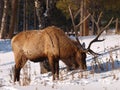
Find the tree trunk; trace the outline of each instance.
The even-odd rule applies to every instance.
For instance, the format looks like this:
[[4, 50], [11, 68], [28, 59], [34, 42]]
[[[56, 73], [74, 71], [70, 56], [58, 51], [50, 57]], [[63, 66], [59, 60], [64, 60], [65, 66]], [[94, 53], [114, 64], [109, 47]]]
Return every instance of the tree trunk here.
[[[80, 21], [82, 21], [87, 15], [87, 8], [86, 10], [87, 5], [86, 0], [81, 0], [80, 6], [81, 10], [80, 15]], [[88, 20], [84, 21], [80, 26], [80, 34], [83, 36], [87, 36], [89, 34], [88, 25]]]
[[1, 37], [3, 40], [6, 36], [6, 24], [7, 18], [8, 6], [8, 0], [4, 0], [4, 7], [2, 19], [1, 26]]
[[9, 38], [12, 38], [14, 33], [15, 28], [15, 24], [17, 16], [17, 12], [18, 4], [18, 0], [12, 0], [12, 12], [10, 24], [9, 34]]
[[[44, 15], [48, 13], [46, 11], [48, 10], [45, 10], [49, 8], [47, 8], [48, 6], [47, 2], [46, 4], [44, 0], [35, 0], [35, 4], [36, 12], [38, 18], [39, 24], [39, 29], [42, 29], [48, 26], [47, 21], [46, 23], [47, 15]], [[46, 73], [50, 71], [50, 67], [48, 61], [48, 60], [43, 61], [45, 62], [40, 62], [40, 70], [41, 68], [40, 73], [44, 74], [42, 73]], [[46, 7], [46, 5], [47, 5], [47, 6]], [[47, 67], [46, 68], [46, 66], [47, 66]]]
[[[95, 25], [94, 20], [95, 19], [91, 18], [91, 22], [92, 24], [91, 28], [92, 32], [92, 35], [95, 35], [94, 29]], [[93, 15], [94, 17], [94, 14]]]
[[0, 0], [0, 27], [1, 29], [1, 24], [3, 13], [4, 1], [5, 0]]
[[[80, 21], [82, 21], [84, 16], [83, 13], [83, 6], [84, 0], [81, 0], [80, 5], [80, 11], [81, 9], [80, 16]], [[81, 24], [80, 27], [80, 35], [83, 36], [83, 24]]]
[[41, 29], [45, 28], [45, 5], [44, 0], [35, 0], [35, 3], [36, 11], [39, 23], [39, 29]]
[[27, 23], [26, 16], [27, 10], [26, 9], [27, 5], [26, 7], [27, 3], [27, 0], [24, 0], [24, 9], [23, 22], [23, 29], [25, 32], [27, 28], [27, 24], [25, 23]]
[[37, 29], [36, 17], [36, 8], [34, 6], [34, 29]]
[[[83, 36], [85, 36], [89, 35], [88, 23], [88, 19], [84, 21], [86, 22], [83, 23]], [[86, 0], [84, 0], [84, 7], [83, 11], [84, 15], [83, 14], [84, 18], [87, 16], [87, 4]]]
[[119, 33], [118, 28], [118, 21], [119, 21], [117, 17], [116, 21], [115, 30], [116, 28], [115, 32], [116, 34]]
[[84, 30], [83, 28], [84, 32], [83, 36], [88, 36], [89, 34], [89, 29], [88, 24], [88, 20], [87, 20], [83, 23], [84, 27]]
[[20, 16], [19, 18], [20, 10], [20, 0], [18, 0], [18, 6], [17, 13], [17, 17], [15, 26], [14, 35], [18, 33], [19, 31], [19, 27], [18, 24], [19, 26], [19, 22]]

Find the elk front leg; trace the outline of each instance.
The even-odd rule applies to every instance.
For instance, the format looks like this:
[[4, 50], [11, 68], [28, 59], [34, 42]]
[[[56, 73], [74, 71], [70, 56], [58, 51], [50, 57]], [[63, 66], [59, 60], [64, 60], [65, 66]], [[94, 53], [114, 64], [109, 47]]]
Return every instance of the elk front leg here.
[[55, 63], [55, 67], [56, 69], [55, 68], [56, 72], [56, 77], [59, 81], [59, 60], [56, 60]]
[[49, 62], [52, 73], [53, 77], [53, 80], [55, 80], [55, 72], [56, 74], [55, 66], [55, 62], [53, 58], [51, 57], [49, 57]]

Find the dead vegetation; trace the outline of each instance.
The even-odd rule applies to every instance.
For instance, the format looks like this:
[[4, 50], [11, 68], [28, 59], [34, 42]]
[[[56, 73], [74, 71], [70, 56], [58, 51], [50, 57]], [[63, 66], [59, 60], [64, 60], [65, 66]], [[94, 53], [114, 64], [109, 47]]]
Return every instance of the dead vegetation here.
[[[114, 51], [112, 50], [116, 48], [109, 48], [108, 51], [109, 51], [108, 54], [104, 55], [107, 57], [105, 58], [103, 58], [104, 56], [101, 58], [98, 57], [93, 59], [90, 66], [91, 68], [90, 70], [86, 71], [77, 70], [69, 71], [69, 73], [66, 69], [60, 70], [60, 82], [63, 82], [69, 79], [74, 81], [74, 80], [79, 79], [80, 79], [80, 80], [84, 78], [85, 79], [89, 78], [90, 77], [96, 78], [95, 77], [96, 73], [100, 73], [109, 71], [111, 72], [107, 75], [109, 76], [103, 77], [103, 80], [109, 77], [110, 77], [114, 80], [119, 80], [119, 78], [117, 74], [119, 74], [120, 72], [120, 67], [118, 58], [120, 57], [120, 51], [118, 50]], [[20, 82], [21, 85], [24, 86], [29, 85], [31, 82], [31, 64], [29, 63], [27, 63], [22, 70], [22, 78]], [[12, 75], [14, 74], [10, 74], [13, 72], [13, 66], [12, 68], [9, 75], [11, 79], [12, 80], [13, 80], [13, 76]], [[48, 83], [47, 85], [48, 81], [44, 80], [44, 82], [40, 84], [43, 84], [44, 86], [48, 85]], [[54, 85], [53, 83], [52, 88], [56, 88], [57, 86], [57, 82], [54, 82]], [[34, 72], [34, 76], [37, 76], [37, 74], [35, 70]], [[4, 83], [2, 82], [0, 82], [0, 83]], [[42, 81], [42, 76], [41, 79]], [[117, 66], [118, 64], [118, 68]], [[10, 83], [12, 83], [11, 81]], [[71, 79], [70, 78], [71, 76]]]

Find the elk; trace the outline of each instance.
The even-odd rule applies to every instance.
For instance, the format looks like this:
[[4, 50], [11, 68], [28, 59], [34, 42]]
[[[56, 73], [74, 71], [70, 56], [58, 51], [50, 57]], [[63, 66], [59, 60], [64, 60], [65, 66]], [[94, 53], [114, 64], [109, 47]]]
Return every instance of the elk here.
[[[76, 68], [81, 67], [79, 68], [85, 70], [87, 69], [86, 60], [86, 53], [90, 53], [93, 55], [99, 55], [92, 50], [90, 48], [92, 44], [92, 43], [97, 42], [103, 41], [105, 39], [101, 40], [98, 40], [99, 37], [104, 30], [109, 26], [112, 21], [113, 17], [106, 26], [100, 32], [96, 37], [96, 38], [91, 41], [87, 49], [83, 48], [81, 44], [78, 39], [76, 28], [78, 25], [75, 25], [73, 16], [71, 12], [71, 9], [69, 8], [72, 21], [74, 29], [76, 34], [77, 45], [75, 44], [76, 42], [72, 41], [60, 28], [54, 26], [50, 26], [42, 30], [37, 30], [25, 31], [21, 32], [12, 38], [11, 43], [12, 49], [14, 53], [15, 61], [14, 78], [14, 83], [17, 79], [18, 82], [20, 79], [20, 73], [21, 69], [25, 64], [28, 60], [35, 62], [41, 62], [47, 59], [49, 63], [52, 72], [53, 78], [53, 80], [58, 79], [59, 79], [59, 60], [61, 60], [67, 65], [70, 67], [73, 66]], [[82, 22], [87, 19], [86, 17]], [[80, 25], [81, 23], [78, 24]]]
[[[77, 64], [79, 65], [81, 69], [86, 69], [86, 61], [84, 60], [82, 60], [82, 52], [71, 40], [61, 29], [54, 26], [50, 26], [52, 27], [48, 27], [42, 30], [37, 30], [25, 31], [21, 32], [12, 38], [11, 43], [12, 49], [14, 53], [15, 61], [14, 79], [14, 83], [17, 79], [18, 82], [20, 78], [20, 71], [21, 69], [25, 64], [28, 60], [35, 62], [39, 62], [44, 60], [47, 59], [48, 59], [51, 69], [53, 76], [53, 80], [57, 79], [55, 78], [59, 79], [59, 61], [60, 59], [68, 65], [72, 65], [73, 64], [67, 62], [72, 62], [77, 65]], [[69, 61], [64, 61], [67, 60]]]

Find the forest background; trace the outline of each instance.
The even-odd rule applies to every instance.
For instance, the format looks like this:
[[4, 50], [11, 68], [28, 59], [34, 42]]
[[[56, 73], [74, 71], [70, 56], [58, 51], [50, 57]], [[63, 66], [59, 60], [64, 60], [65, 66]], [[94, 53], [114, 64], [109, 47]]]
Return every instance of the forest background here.
[[[112, 17], [114, 17], [114, 20], [111, 25], [112, 28], [115, 28], [115, 24], [113, 23], [117, 22], [117, 31], [119, 31], [119, 27], [120, 11], [120, 0], [0, 0], [0, 38], [4, 39], [5, 38], [11, 38], [15, 35], [14, 34], [18, 33], [22, 31], [29, 30], [38, 29], [42, 29], [48, 26], [53, 25], [57, 26], [61, 28], [65, 31], [67, 32], [72, 31], [72, 24], [70, 16], [68, 7], [70, 6], [74, 15], [76, 22], [77, 23], [83, 19], [89, 14], [93, 15], [96, 20], [101, 12], [103, 13], [102, 16], [101, 23], [98, 24], [104, 24]], [[94, 35], [98, 33], [96, 26], [93, 25], [96, 23], [92, 22], [92, 20], [90, 16], [79, 28], [78, 30], [80, 33], [80, 35], [85, 36], [90, 35], [90, 31], [92, 35]]]

